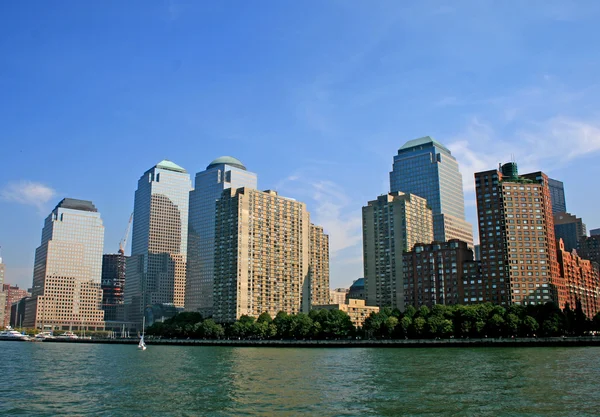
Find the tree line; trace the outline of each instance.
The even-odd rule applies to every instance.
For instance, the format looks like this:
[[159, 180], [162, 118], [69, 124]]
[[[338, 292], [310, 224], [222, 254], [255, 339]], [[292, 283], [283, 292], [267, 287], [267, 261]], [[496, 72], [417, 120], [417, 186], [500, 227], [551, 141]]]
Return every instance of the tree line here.
[[257, 318], [243, 315], [234, 323], [221, 325], [210, 318], [204, 319], [200, 313], [184, 312], [162, 322], [155, 323], [146, 329], [146, 334], [154, 337], [204, 339], [313, 339], [317, 340], [354, 338], [393, 339], [515, 337], [535, 337], [580, 336], [595, 331], [600, 332], [600, 312], [591, 321], [584, 315], [579, 302], [573, 310], [568, 304], [562, 311], [552, 302], [542, 305], [512, 305], [506, 308], [488, 303], [473, 305], [436, 305], [431, 308], [423, 306], [418, 309], [410, 306], [402, 313], [398, 309], [384, 308], [379, 312], [370, 314], [362, 328], [356, 329], [346, 313], [338, 310], [314, 310], [309, 313], [289, 314], [280, 311], [273, 319], [268, 313], [263, 313]]

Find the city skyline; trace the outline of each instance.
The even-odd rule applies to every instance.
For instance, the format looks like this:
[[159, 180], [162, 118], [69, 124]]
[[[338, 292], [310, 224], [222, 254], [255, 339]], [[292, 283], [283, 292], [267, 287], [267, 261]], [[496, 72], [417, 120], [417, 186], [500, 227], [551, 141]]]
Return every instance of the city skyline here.
[[[93, 200], [103, 213], [106, 230], [104, 253], [116, 253], [133, 204], [133, 193], [139, 173], [158, 160], [169, 158], [195, 174], [218, 155], [234, 155], [261, 175], [262, 188], [271, 188], [305, 202], [316, 223], [323, 225], [331, 240], [331, 286], [346, 286], [362, 275], [360, 210], [364, 202], [386, 192], [392, 156], [405, 141], [429, 134], [448, 147], [459, 162], [465, 184], [467, 221], [476, 224], [473, 173], [515, 158], [523, 172], [543, 171], [566, 185], [567, 207], [592, 229], [600, 226], [596, 196], [580, 187], [581, 179], [599, 175], [600, 169], [594, 162], [600, 148], [600, 123], [595, 112], [599, 99], [595, 78], [599, 65], [590, 56], [599, 9], [593, 1], [570, 5], [545, 2], [531, 8], [518, 5], [430, 7], [423, 5], [319, 3], [319, 13], [305, 13], [317, 4], [260, 6], [231, 11], [218, 6], [182, 5], [148, 5], [142, 14], [134, 6], [42, 5], [34, 10], [21, 5], [1, 5], [0, 28], [8, 64], [2, 68], [4, 100], [0, 103], [5, 174], [0, 182], [0, 237], [6, 269], [6, 282], [28, 288], [32, 275], [33, 257], [43, 218], [63, 195]], [[47, 173], [48, 160], [53, 160], [52, 176]], [[496, 31], [498, 19], [505, 23]]]

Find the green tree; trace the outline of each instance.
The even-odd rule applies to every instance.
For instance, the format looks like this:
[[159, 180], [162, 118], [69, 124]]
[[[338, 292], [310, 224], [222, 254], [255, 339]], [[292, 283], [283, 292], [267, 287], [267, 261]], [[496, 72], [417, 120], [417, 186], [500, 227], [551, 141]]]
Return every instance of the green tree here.
[[538, 323], [532, 316], [526, 315], [523, 321], [523, 327], [524, 333], [528, 336], [533, 336], [538, 329], [539, 327]]

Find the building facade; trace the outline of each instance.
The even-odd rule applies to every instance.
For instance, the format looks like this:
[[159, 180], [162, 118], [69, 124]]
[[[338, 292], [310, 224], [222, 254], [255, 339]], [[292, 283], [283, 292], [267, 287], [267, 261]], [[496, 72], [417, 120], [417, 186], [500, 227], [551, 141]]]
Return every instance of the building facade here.
[[441, 242], [453, 239], [458, 239], [466, 242], [472, 249], [473, 245], [473, 227], [465, 219], [463, 184], [462, 177], [456, 160], [449, 150], [439, 142], [427, 136], [407, 142], [398, 150], [398, 154], [394, 158], [393, 169], [390, 173], [390, 191], [408, 193], [425, 198], [433, 213], [434, 239]]
[[27, 297], [30, 297], [31, 295], [27, 290], [21, 289], [17, 286], [12, 286], [9, 284], [3, 284], [1, 288], [6, 300], [4, 312], [4, 318], [2, 324], [3, 328], [9, 325], [11, 321], [11, 310], [13, 303], [16, 303]]
[[577, 251], [578, 255], [585, 259], [589, 260], [596, 263], [596, 264], [600, 265], [600, 235], [594, 235], [587, 237], [582, 237], [578, 243], [578, 247]]
[[329, 291], [330, 297], [329, 296], [329, 301], [325, 303], [315, 303], [320, 305], [333, 304], [345, 304], [347, 299], [348, 289], [344, 288], [335, 288], [337, 289], [332, 289]]
[[225, 156], [216, 159], [209, 164], [205, 170], [196, 174], [195, 181], [195, 188], [190, 193], [189, 216], [188, 257], [185, 306], [186, 311], [199, 311], [205, 316], [211, 316], [213, 304], [215, 233], [215, 219], [216, 201], [220, 199], [224, 190], [244, 187], [257, 189], [257, 175], [247, 170], [245, 166], [238, 160], [232, 157]]
[[556, 240], [562, 239], [566, 250], [571, 251], [577, 248], [579, 240], [587, 235], [586, 226], [582, 221], [583, 220], [569, 213], [560, 212], [554, 214], [554, 228]]
[[138, 181], [138, 187], [135, 193], [131, 256], [127, 263], [126, 284], [124, 294], [129, 321], [141, 323], [145, 306], [164, 303], [172, 303], [178, 307], [183, 307], [185, 294], [188, 224], [188, 206], [191, 183], [190, 177], [185, 169], [168, 160], [164, 160], [145, 172]]
[[542, 171], [519, 176], [515, 162], [501, 165], [501, 169], [475, 173], [475, 179], [481, 250], [482, 279], [485, 283], [484, 300], [503, 305], [520, 304], [542, 304], [552, 300], [564, 309], [565, 299], [565, 287], [558, 268], [552, 208], [547, 176]]
[[126, 264], [127, 258], [122, 251], [116, 254], [107, 254], [103, 255], [102, 272], [101, 285], [103, 292], [102, 308], [105, 313], [105, 321], [125, 321], [125, 315], [124, 305], [125, 301], [124, 294], [126, 275]]
[[338, 310], [343, 311], [348, 314], [353, 324], [357, 328], [362, 328], [367, 317], [368, 317], [373, 313], [378, 313], [381, 309], [376, 306], [370, 306], [366, 305], [365, 300], [350, 299], [346, 302], [342, 303], [335, 303], [323, 305], [316, 305], [311, 308], [315, 310]]
[[311, 305], [327, 303], [330, 295], [329, 284], [330, 273], [329, 268], [329, 236], [324, 233], [323, 227], [312, 224], [310, 224], [309, 233], [310, 267], [309, 280]]
[[567, 211], [565, 195], [563, 182], [554, 179], [548, 178], [548, 185], [551, 199], [552, 209], [553, 214], [559, 213], [563, 213]]
[[566, 300], [569, 304], [571, 309], [575, 309], [576, 303], [580, 301], [583, 312], [591, 319], [600, 311], [600, 279], [598, 267], [593, 265], [591, 261], [580, 258], [576, 251], [569, 252], [566, 248], [562, 240], [559, 240], [557, 255], [561, 274], [564, 278], [566, 290]]
[[382, 307], [398, 307], [402, 312], [404, 308], [404, 283], [403, 252], [411, 250], [416, 243], [423, 242], [431, 242], [433, 238], [433, 227], [432, 212], [425, 199], [412, 194], [393, 192], [379, 197], [375, 200], [369, 202], [362, 210], [364, 276], [366, 305]]
[[600, 236], [600, 229], [596, 228], [598, 229], [591, 229], [590, 231], [590, 235], [593, 236]]
[[42, 232], [41, 245], [36, 249], [33, 278], [32, 296], [26, 304], [23, 326], [44, 329], [79, 329], [104, 330], [104, 313], [101, 308], [102, 298], [101, 280], [102, 258], [104, 239], [104, 227], [100, 214], [91, 201], [66, 198], [60, 202], [46, 219]]
[[473, 265], [473, 251], [468, 247], [466, 242], [454, 239], [447, 242], [434, 242], [430, 244], [418, 244], [410, 251], [404, 253], [404, 302], [406, 306], [411, 305], [417, 308], [423, 305], [430, 307], [437, 304], [449, 305], [462, 304], [470, 304], [469, 297], [465, 296], [464, 283], [468, 270], [464, 269], [467, 262]]
[[359, 278], [353, 282], [353, 283], [349, 288], [348, 292], [346, 296], [346, 303], [349, 299], [366, 300], [365, 286], [364, 282], [364, 278]]
[[7, 303], [7, 294], [3, 290], [5, 275], [5, 266], [2, 260], [2, 258], [0, 255], [0, 322], [3, 326], [2, 330], [6, 326], [5, 322], [10, 321], [10, 304]]
[[[292, 314], [309, 311], [313, 295], [311, 291], [311, 270], [316, 270], [315, 265], [328, 259], [328, 246], [323, 238], [311, 239], [311, 227], [309, 214], [304, 203], [280, 196], [274, 191], [261, 191], [246, 187], [226, 190], [216, 204], [213, 316], [217, 322], [233, 322], [242, 315], [258, 316], [265, 311], [274, 316], [280, 311]], [[322, 266], [323, 281], [319, 286], [329, 286], [329, 277], [324, 275], [329, 268]], [[316, 246], [310, 247], [316, 241], [321, 242]]]

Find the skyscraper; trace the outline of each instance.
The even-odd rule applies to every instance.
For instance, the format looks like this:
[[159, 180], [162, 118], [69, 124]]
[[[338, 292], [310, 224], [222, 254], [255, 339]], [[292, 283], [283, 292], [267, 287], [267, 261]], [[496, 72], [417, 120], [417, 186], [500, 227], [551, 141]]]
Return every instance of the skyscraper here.
[[466, 242], [471, 249], [473, 245], [473, 226], [465, 220], [464, 198], [462, 178], [456, 159], [446, 147], [430, 137], [428, 136], [409, 141], [402, 146], [394, 158], [393, 169], [390, 173], [390, 192], [397, 192], [410, 193], [425, 198], [433, 213], [434, 240], [442, 242], [452, 239], [459, 239]]
[[220, 199], [224, 190], [244, 187], [256, 189], [257, 185], [257, 175], [247, 170], [243, 164], [235, 158], [227, 156], [223, 156], [212, 161], [205, 170], [196, 174], [194, 190], [190, 192], [189, 218], [188, 255], [185, 308], [189, 311], [199, 311], [206, 316], [212, 315], [213, 299], [214, 262], [215, 216], [216, 201]]
[[[5, 266], [2, 260], [1, 253], [0, 255], [0, 324], [3, 324], [5, 322], [6, 318], [7, 294], [3, 291], [3, 287], [5, 276]], [[8, 321], [10, 318], [8, 316]], [[10, 312], [10, 306], [9, 309]]]
[[567, 211], [566, 204], [564, 188], [563, 182], [549, 178], [548, 179], [548, 185], [551, 198], [552, 210], [554, 214], [558, 213], [562, 213]]
[[91, 201], [64, 198], [54, 209], [46, 219], [42, 232], [41, 245], [36, 249], [33, 278], [32, 298], [27, 301], [22, 326], [29, 327], [59, 329], [85, 329], [100, 330], [104, 329], [104, 313], [101, 308], [102, 297], [101, 280], [102, 257], [104, 238], [104, 226], [99, 212]]
[[141, 323], [143, 308], [154, 304], [171, 303], [178, 307], [183, 307], [185, 294], [185, 282], [187, 250], [189, 192], [191, 188], [190, 176], [185, 169], [168, 160], [164, 160], [145, 172], [138, 181], [138, 187], [135, 193], [131, 256], [127, 263], [127, 270], [125, 292], [125, 302], [128, 307], [129, 321]]
[[555, 240], [563, 239], [564, 249], [568, 252], [577, 249], [579, 240], [586, 236], [586, 225], [581, 221], [583, 220], [569, 213], [560, 212], [554, 214], [554, 222]]
[[102, 308], [105, 313], [105, 321], [121, 321], [125, 320], [124, 302], [124, 292], [126, 277], [126, 264], [127, 258], [122, 251], [116, 254], [104, 254], [102, 266], [102, 279], [101, 283], [103, 292]]
[[405, 303], [404, 293], [405, 287], [403, 265], [403, 252], [411, 250], [416, 243], [430, 243], [433, 239], [433, 226], [431, 209], [424, 198], [415, 195], [398, 192], [393, 192], [379, 197], [375, 200], [371, 201], [362, 209], [364, 277], [366, 300], [366, 305], [382, 307], [397, 307], [404, 311]]
[[565, 300], [565, 287], [558, 268], [555, 236], [548, 177], [541, 171], [519, 176], [516, 163], [502, 164], [501, 171], [493, 170], [476, 173], [475, 179], [481, 250], [482, 279], [485, 284], [484, 300], [503, 305], [518, 304], [542, 304], [552, 300], [563, 309]]
[[216, 204], [214, 281], [214, 319], [219, 322], [231, 322], [243, 315], [257, 316], [266, 311], [272, 316], [282, 311], [292, 314], [309, 311], [313, 300], [319, 301], [324, 297], [327, 303], [329, 283], [328, 268], [328, 238], [322, 233], [322, 229], [311, 224], [309, 214], [304, 203], [280, 196], [274, 191], [260, 191], [250, 188], [226, 189]]

